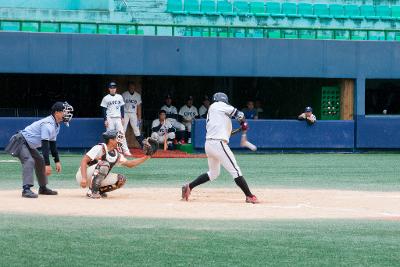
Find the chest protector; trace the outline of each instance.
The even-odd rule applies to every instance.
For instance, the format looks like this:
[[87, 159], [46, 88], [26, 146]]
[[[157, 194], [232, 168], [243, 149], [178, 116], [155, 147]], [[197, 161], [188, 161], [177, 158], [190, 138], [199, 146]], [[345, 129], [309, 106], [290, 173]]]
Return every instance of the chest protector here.
[[[98, 145], [101, 145], [103, 150], [103, 154], [100, 159], [101, 161], [105, 161], [109, 163], [110, 165], [110, 169], [114, 167], [114, 165], [118, 162], [120, 158], [120, 154], [117, 149], [114, 149], [110, 151], [107, 150], [107, 146], [105, 143], [101, 143]], [[100, 160], [96, 159], [87, 164], [90, 166], [98, 163], [98, 161]]]

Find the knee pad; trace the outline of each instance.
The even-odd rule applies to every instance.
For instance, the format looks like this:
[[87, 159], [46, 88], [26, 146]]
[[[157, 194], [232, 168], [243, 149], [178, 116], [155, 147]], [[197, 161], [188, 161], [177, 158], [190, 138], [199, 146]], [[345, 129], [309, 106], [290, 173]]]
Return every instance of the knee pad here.
[[102, 181], [103, 181], [108, 174], [110, 170], [110, 165], [108, 162], [104, 161], [100, 161], [95, 168], [92, 180], [92, 192], [96, 193], [97, 192], [98, 192]]

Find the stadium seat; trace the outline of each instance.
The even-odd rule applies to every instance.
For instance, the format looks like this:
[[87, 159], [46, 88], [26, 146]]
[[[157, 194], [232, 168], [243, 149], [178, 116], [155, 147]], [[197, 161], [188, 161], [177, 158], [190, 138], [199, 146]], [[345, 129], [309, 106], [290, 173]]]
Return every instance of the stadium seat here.
[[368, 35], [366, 31], [351, 31], [351, 34], [350, 39], [353, 40], [366, 40], [368, 39]]
[[168, 0], [167, 5], [167, 12], [169, 12], [175, 14], [185, 14], [185, 11], [183, 11], [183, 7], [182, 2], [181, 0]]
[[35, 22], [23, 22], [22, 25], [21, 31], [30, 32], [39, 32], [39, 24]]
[[117, 33], [116, 26], [117, 25], [99, 25], [98, 29], [98, 33], [101, 34], [115, 34]]
[[40, 32], [50, 32], [48, 33], [54, 32], [58, 32], [59, 30], [59, 25], [56, 23], [41, 23], [40, 28]]
[[250, 16], [251, 14], [249, 8], [249, 3], [245, 1], [235, 1], [233, 5], [234, 11], [235, 12], [240, 16]]
[[344, 5], [345, 15], [350, 18], [354, 20], [360, 20], [364, 19], [364, 17], [360, 15], [360, 10], [358, 6], [356, 5]]
[[322, 40], [329, 40], [334, 39], [333, 36], [334, 36], [334, 32], [331, 30], [319, 30], [315, 33], [317, 34], [316, 38]]
[[368, 34], [368, 40], [386, 40], [385, 32], [383, 31], [369, 31]]
[[96, 24], [81, 24], [80, 29], [80, 33], [90, 34], [94, 34], [97, 33], [97, 28]]
[[213, 16], [218, 15], [220, 15], [219, 12], [216, 12], [216, 5], [214, 1], [208, 0], [204, 0], [206, 1], [201, 1], [201, 12], [204, 14]]
[[1, 22], [1, 30], [6, 31], [20, 31], [20, 24], [19, 22], [5, 21], [3, 22]]
[[393, 19], [400, 20], [400, 6], [392, 6], [391, 9], [392, 13], [391, 15]]
[[294, 3], [283, 3], [282, 6], [282, 13], [285, 14], [286, 17], [292, 18], [296, 18], [301, 17], [301, 16], [297, 14], [297, 5]]
[[185, 0], [184, 3], [184, 12], [185, 10], [186, 14], [195, 15], [200, 15], [204, 14], [200, 11], [200, 6], [198, 1], [196, 0]]
[[325, 19], [330, 19], [333, 17], [330, 14], [329, 9], [327, 4], [314, 4], [314, 13], [318, 18]]
[[376, 15], [374, 6], [370, 5], [361, 5], [360, 8], [360, 12], [361, 16], [365, 17], [368, 20], [379, 20], [379, 17], [377, 16]]
[[332, 4], [329, 6], [330, 14], [331, 16], [336, 19], [346, 19], [348, 18], [345, 14], [343, 5], [337, 4]]
[[393, 16], [392, 18], [391, 10], [389, 6], [382, 5], [378, 5], [376, 8], [376, 15], [382, 20], [394, 20]]
[[269, 16], [279, 18], [284, 18], [285, 16], [285, 15], [281, 13], [281, 7], [280, 3], [276, 2], [267, 2], [266, 5], [266, 11]]
[[65, 33], [78, 33], [79, 31], [79, 25], [75, 23], [61, 23], [60, 28], [60, 32]]
[[316, 18], [316, 17], [313, 12], [313, 8], [312, 4], [306, 3], [299, 3], [298, 6], [298, 14], [305, 18]]
[[267, 32], [267, 37], [270, 38], [274, 39], [278, 38], [282, 38], [282, 34], [280, 29], [269, 29]]
[[232, 3], [222, 0], [217, 2], [217, 10], [221, 15], [226, 16], [235, 16], [236, 14], [237, 13], [233, 12], [233, 8]]
[[250, 12], [254, 15], [260, 17], [264, 17], [269, 15], [266, 12], [264, 2], [250, 2]]
[[316, 39], [316, 31], [314, 30], [299, 30], [299, 38], [302, 39]]

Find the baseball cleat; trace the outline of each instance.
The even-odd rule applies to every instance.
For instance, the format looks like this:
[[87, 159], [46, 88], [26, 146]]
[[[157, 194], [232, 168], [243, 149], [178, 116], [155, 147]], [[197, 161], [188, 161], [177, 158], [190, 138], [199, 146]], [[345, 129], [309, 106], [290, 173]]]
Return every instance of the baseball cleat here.
[[23, 190], [22, 193], [22, 197], [27, 198], [38, 198], [38, 195], [29, 189], [25, 189], [27, 190]]
[[189, 186], [189, 184], [186, 184], [182, 186], [182, 200], [187, 201], [189, 200], [189, 195], [190, 197], [191, 190]]
[[95, 199], [100, 199], [101, 198], [101, 194], [99, 192], [93, 193], [93, 191], [90, 198]]
[[59, 192], [50, 189], [45, 186], [44, 187], [40, 187], [38, 191], [39, 194], [46, 195], [57, 195], [58, 193]]
[[250, 203], [255, 204], [260, 203], [256, 196], [254, 195], [250, 196], [247, 196], [246, 199], [246, 203]]

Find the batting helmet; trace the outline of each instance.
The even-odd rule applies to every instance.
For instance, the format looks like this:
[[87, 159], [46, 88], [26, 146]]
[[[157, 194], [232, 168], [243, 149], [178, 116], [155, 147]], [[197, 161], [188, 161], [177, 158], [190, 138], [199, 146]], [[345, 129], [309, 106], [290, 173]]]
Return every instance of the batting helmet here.
[[219, 92], [218, 92], [213, 95], [213, 102], [223, 102], [227, 104], [229, 103], [228, 98], [228, 97], [225, 93]]

